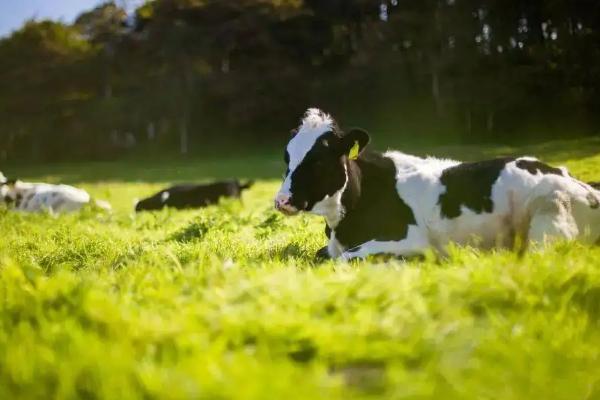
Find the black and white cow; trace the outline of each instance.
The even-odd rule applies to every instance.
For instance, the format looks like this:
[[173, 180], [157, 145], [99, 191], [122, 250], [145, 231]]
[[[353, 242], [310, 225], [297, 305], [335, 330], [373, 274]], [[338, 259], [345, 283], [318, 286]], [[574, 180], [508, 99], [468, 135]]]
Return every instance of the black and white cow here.
[[47, 211], [53, 214], [78, 211], [86, 205], [92, 203], [101, 208], [108, 211], [112, 208], [109, 203], [99, 200], [93, 201], [88, 193], [84, 190], [72, 186], [61, 184], [34, 183], [24, 182], [17, 180], [9, 180], [4, 177], [4, 181], [0, 183], [0, 204], [4, 203], [16, 211], [32, 212]]
[[145, 211], [159, 210], [165, 207], [170, 207], [178, 209], [199, 208], [218, 203], [221, 198], [240, 198], [243, 191], [250, 188], [254, 182], [249, 181], [242, 185], [238, 180], [230, 180], [220, 181], [204, 184], [185, 184], [173, 186], [163, 190], [149, 197], [137, 202], [135, 206], [136, 212]]
[[442, 253], [449, 243], [474, 245], [483, 248], [503, 247], [514, 248], [518, 243], [543, 242], [555, 239], [577, 239], [587, 243], [596, 243], [600, 236], [600, 192], [588, 185], [571, 177], [565, 169], [551, 167], [531, 157], [503, 158], [471, 163], [432, 158], [421, 158], [394, 151], [382, 153], [364, 151], [371, 139], [366, 132], [358, 129], [343, 133], [331, 116], [317, 109], [309, 109], [287, 145], [285, 152], [286, 171], [284, 181], [275, 200], [276, 209], [289, 215], [305, 211], [326, 217], [329, 244], [318, 255], [345, 259], [362, 258], [374, 254], [388, 254], [406, 257], [422, 254], [430, 248]]

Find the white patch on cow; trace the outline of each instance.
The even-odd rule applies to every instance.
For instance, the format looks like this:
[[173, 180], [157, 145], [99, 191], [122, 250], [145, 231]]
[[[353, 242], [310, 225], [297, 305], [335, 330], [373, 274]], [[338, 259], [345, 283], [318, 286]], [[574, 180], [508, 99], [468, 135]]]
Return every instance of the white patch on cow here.
[[341, 258], [346, 261], [353, 259], [359, 259], [364, 258], [370, 255], [383, 254], [387, 254], [401, 256], [412, 256], [422, 254], [426, 251], [429, 246], [429, 242], [427, 236], [423, 230], [419, 227], [410, 225], [408, 229], [407, 235], [405, 239], [398, 241], [382, 241], [372, 240], [363, 244], [352, 250], [347, 251], [342, 254]]
[[280, 195], [284, 195], [291, 196], [291, 177], [293, 173], [298, 167], [319, 138], [324, 134], [333, 129], [333, 120], [331, 116], [315, 108], [310, 108], [305, 114], [295, 136], [291, 139], [286, 148], [289, 155], [289, 164], [288, 166], [289, 172], [285, 179], [279, 192]]
[[545, 244], [559, 239], [568, 240], [574, 239], [580, 234], [578, 226], [573, 215], [572, 205], [570, 200], [566, 193], [558, 191], [550, 195], [538, 198], [532, 203], [532, 215], [529, 230], [528, 237], [531, 242]]
[[161, 200], [163, 203], [167, 201], [170, 197], [170, 192], [168, 191], [164, 191], [161, 195]]
[[1, 171], [0, 174], [0, 204], [4, 203], [9, 194], [9, 188], [7, 184], [6, 186], [7, 179]]
[[442, 159], [431, 157], [423, 158], [407, 154], [397, 151], [387, 151], [383, 156], [390, 158], [394, 162], [398, 175], [409, 174], [413, 172], [426, 173], [434, 174], [439, 176], [444, 169], [460, 164], [459, 161], [447, 159]]
[[340, 257], [343, 253], [345, 249], [343, 245], [336, 239], [336, 235], [335, 231], [332, 231], [330, 237], [327, 248], [328, 248], [329, 257], [336, 258]]
[[67, 185], [57, 185], [41, 183], [30, 183], [17, 181], [14, 186], [10, 187], [8, 195], [14, 200], [20, 197], [21, 201], [15, 208], [19, 211], [30, 212], [47, 211], [51, 213], [70, 212], [76, 211], [90, 202], [90, 196], [86, 191]]
[[326, 195], [324, 199], [316, 203], [310, 211], [315, 214], [325, 217], [328, 226], [333, 229], [337, 226], [342, 218], [343, 218], [344, 210], [342, 203], [342, 197], [348, 183], [348, 174], [346, 165], [344, 165], [345, 175], [345, 179], [343, 187], [334, 193], [332, 196]]

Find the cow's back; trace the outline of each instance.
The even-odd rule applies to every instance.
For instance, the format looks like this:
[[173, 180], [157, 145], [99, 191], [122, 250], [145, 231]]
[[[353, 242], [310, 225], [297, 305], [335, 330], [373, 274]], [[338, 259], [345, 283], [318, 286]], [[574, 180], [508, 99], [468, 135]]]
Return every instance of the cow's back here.
[[577, 204], [582, 203], [584, 210], [589, 209], [587, 199], [591, 188], [571, 177], [565, 169], [551, 167], [532, 158], [501, 158], [472, 163], [459, 163], [446, 160], [428, 159], [420, 159], [416, 162], [407, 163], [405, 158], [398, 157], [398, 193], [413, 210], [418, 224], [425, 232], [434, 246], [440, 248], [451, 242], [459, 244], [471, 244], [485, 248], [512, 245], [516, 234], [526, 234], [530, 215], [536, 202], [549, 196], [558, 191], [563, 192]]
[[49, 210], [55, 212], [71, 212], [76, 211], [90, 202], [90, 196], [86, 191], [67, 185], [56, 185], [40, 183], [41, 184], [32, 184], [22, 190], [21, 199], [18, 209], [32, 212], [44, 210]]

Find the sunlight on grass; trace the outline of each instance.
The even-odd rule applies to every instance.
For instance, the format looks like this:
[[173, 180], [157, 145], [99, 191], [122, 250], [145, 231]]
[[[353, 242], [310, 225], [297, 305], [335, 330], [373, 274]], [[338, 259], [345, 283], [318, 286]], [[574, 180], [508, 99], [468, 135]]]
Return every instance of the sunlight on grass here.
[[[24, 170], [28, 178], [80, 176], [79, 182], [96, 197], [110, 201], [116, 207], [113, 214], [97, 214], [90, 211], [58, 217], [0, 212], [0, 398], [210, 399], [219, 398], [254, 399], [411, 398], [451, 399], [600, 398], [600, 250], [575, 244], [559, 244], [543, 252], [520, 257], [508, 252], [483, 253], [475, 250], [452, 248], [448, 258], [405, 263], [376, 258], [363, 263], [314, 262], [313, 255], [325, 242], [322, 220], [308, 216], [284, 218], [272, 210], [271, 201], [278, 184], [275, 179], [264, 179], [244, 195], [243, 201], [223, 201], [219, 206], [180, 212], [172, 210], [132, 215], [133, 198], [145, 196], [163, 185], [158, 177], [145, 184], [133, 177], [144, 168], [130, 164], [125, 179], [102, 183], [98, 170], [73, 166]], [[542, 156], [570, 167], [574, 175], [587, 179], [600, 179], [600, 156], [590, 152], [556, 159], [550, 151]], [[216, 176], [235, 176], [235, 167], [218, 172], [215, 166], [195, 162], [179, 180], [200, 180]], [[272, 158], [256, 159], [256, 174], [240, 161], [241, 176], [268, 178], [269, 166], [281, 167]], [[115, 173], [119, 164], [106, 167]]]

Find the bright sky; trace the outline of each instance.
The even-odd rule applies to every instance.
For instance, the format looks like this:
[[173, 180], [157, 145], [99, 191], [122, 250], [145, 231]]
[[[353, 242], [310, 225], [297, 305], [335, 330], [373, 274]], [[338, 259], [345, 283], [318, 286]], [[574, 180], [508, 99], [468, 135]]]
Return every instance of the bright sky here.
[[[28, 19], [32, 18], [39, 19], [49, 19], [60, 20], [68, 23], [73, 21], [80, 12], [91, 9], [98, 4], [102, 3], [106, 0], [0, 0], [0, 37], [6, 36], [19, 27]], [[125, 3], [133, 7], [134, 3], [141, 3], [141, 0], [130, 0]], [[118, 4], [123, 2], [119, 0]]]

